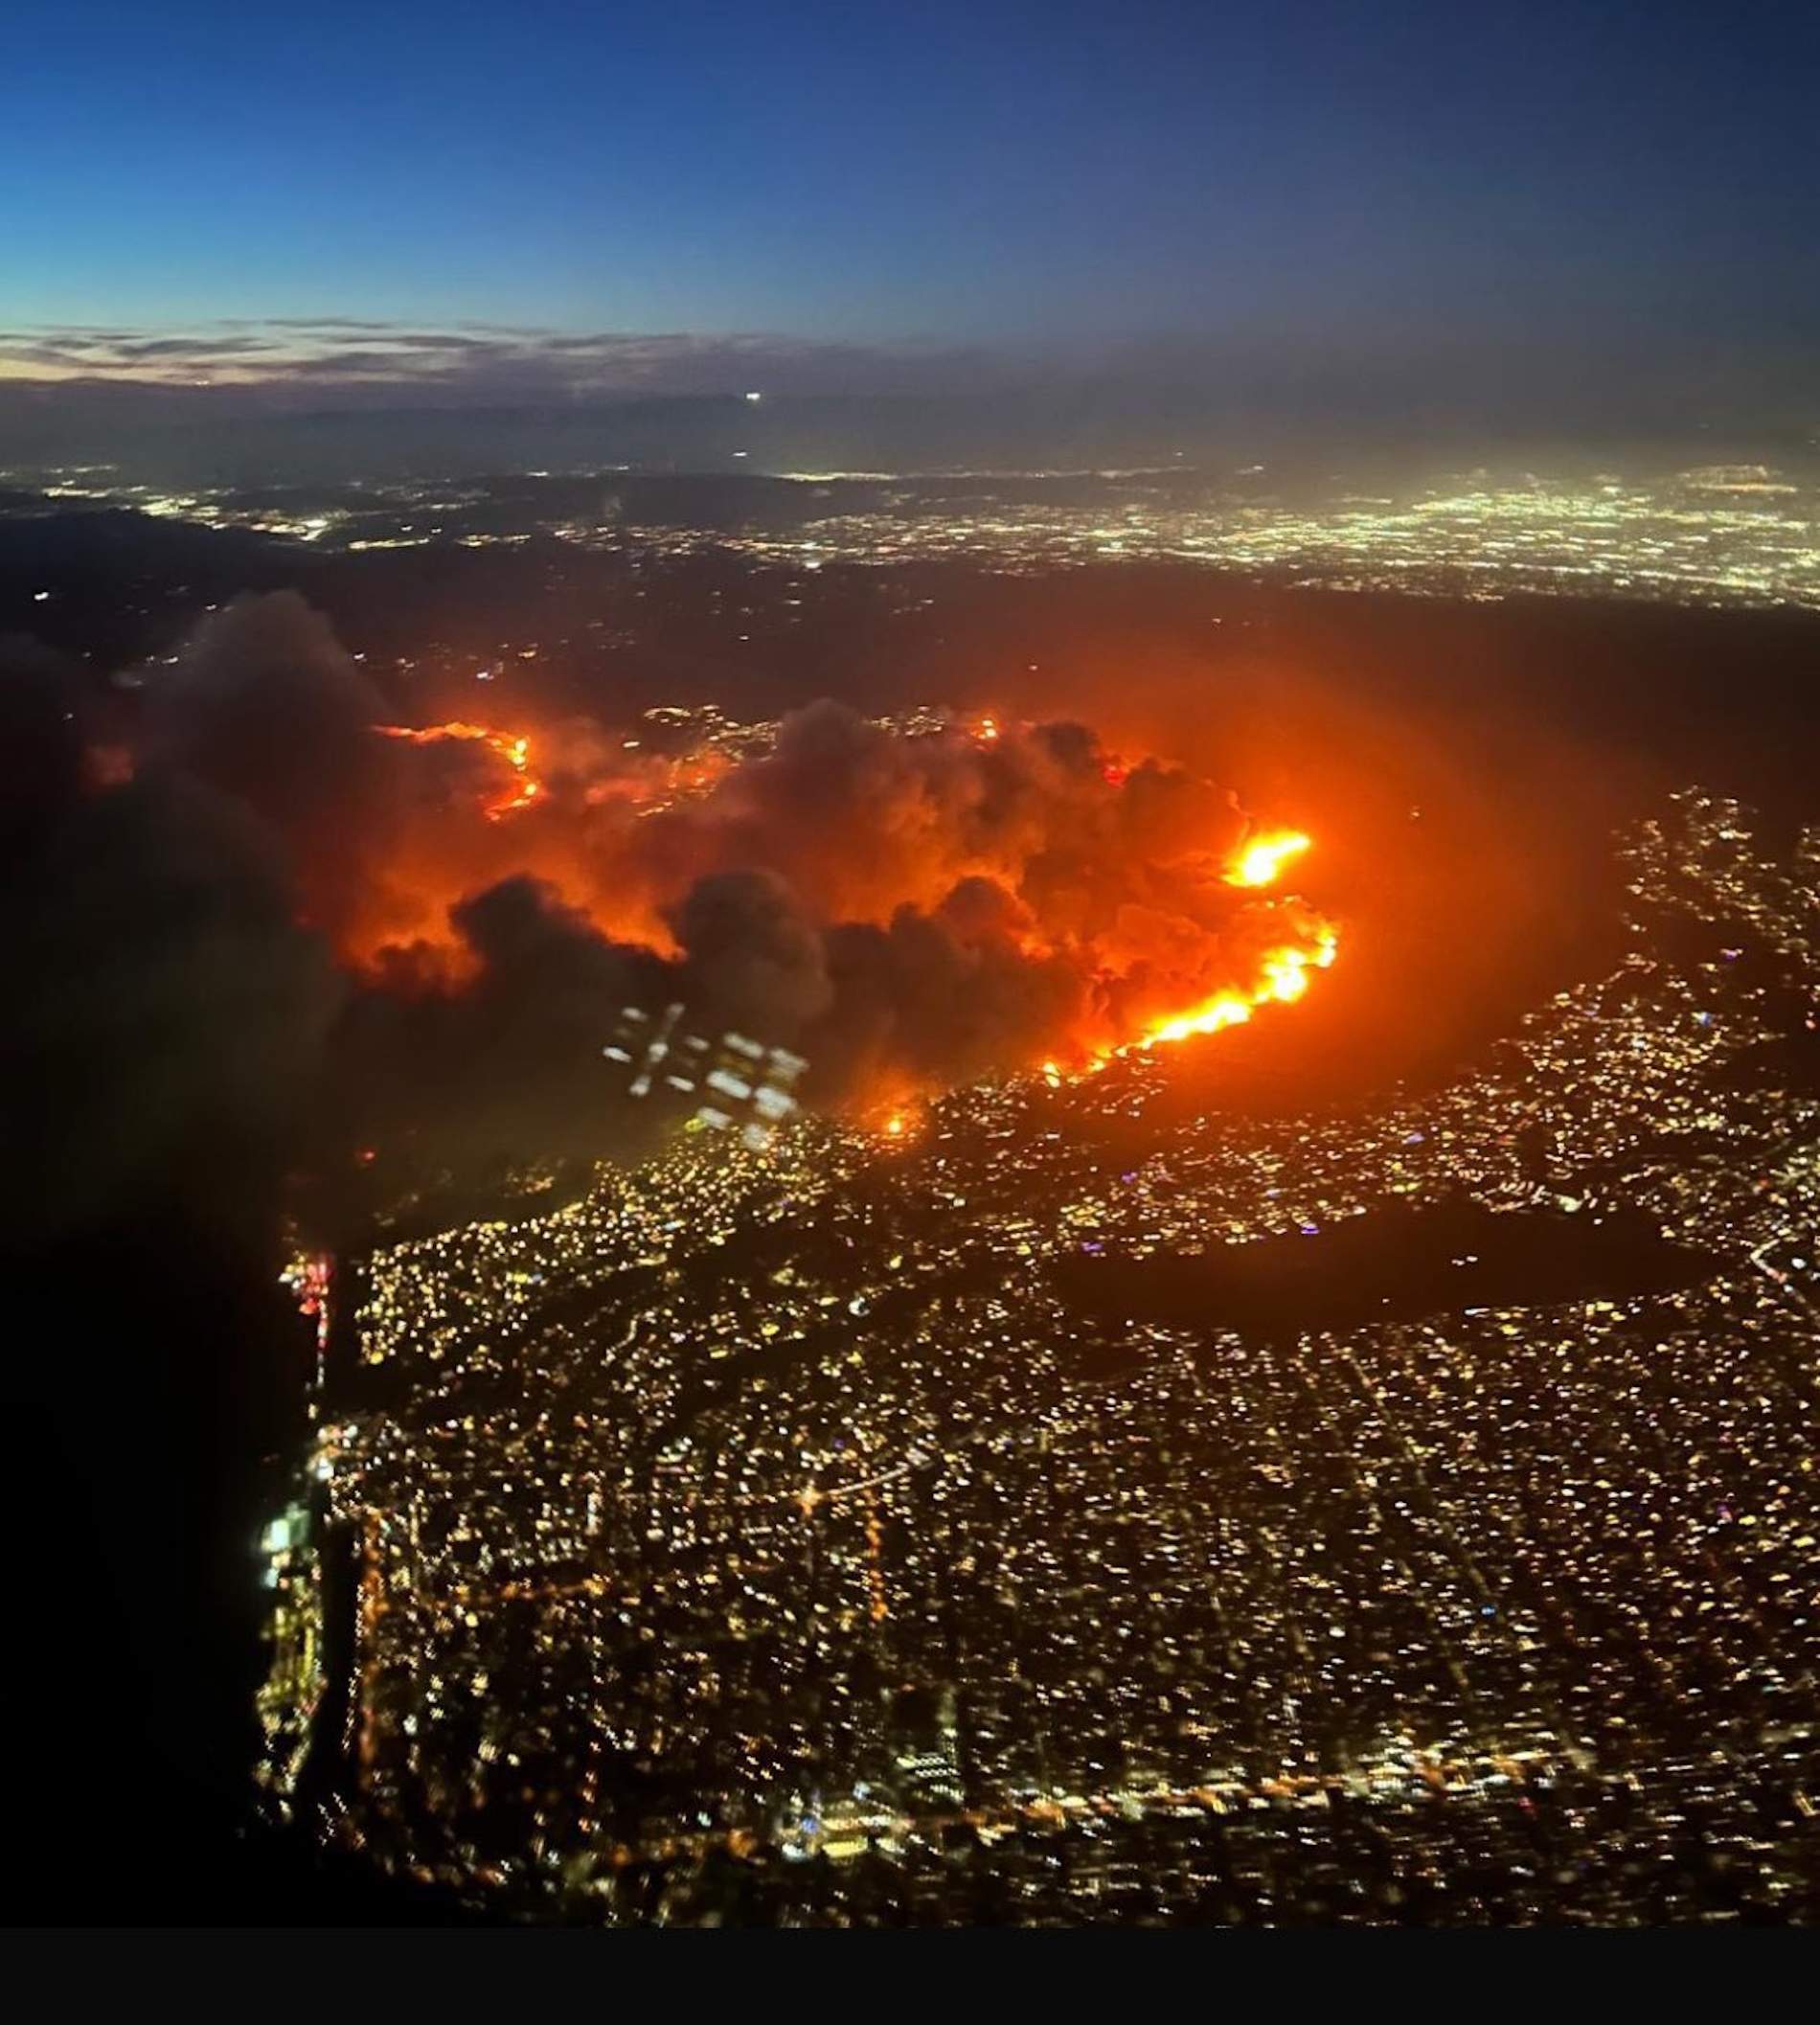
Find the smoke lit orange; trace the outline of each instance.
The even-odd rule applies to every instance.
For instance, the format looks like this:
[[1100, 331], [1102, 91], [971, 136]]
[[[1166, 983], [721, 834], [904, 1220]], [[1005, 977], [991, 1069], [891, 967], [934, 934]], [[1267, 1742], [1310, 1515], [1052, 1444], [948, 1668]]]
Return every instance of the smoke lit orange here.
[[1266, 833], [1248, 841], [1228, 871], [1227, 881], [1234, 885], [1255, 888], [1273, 884], [1286, 862], [1310, 848], [1311, 839], [1304, 833], [1285, 831]]
[[1222, 991], [1197, 1007], [1151, 1025], [1139, 1044], [1146, 1047], [1214, 1033], [1249, 1020], [1255, 1008], [1272, 1003], [1294, 1003], [1307, 993], [1309, 969], [1330, 967], [1337, 954], [1337, 934], [1331, 928], [1320, 929], [1308, 945], [1290, 944], [1269, 951], [1263, 960], [1259, 980], [1248, 994], [1231, 990]]
[[[623, 766], [617, 742], [606, 774], [594, 757], [577, 805], [588, 814], [575, 826], [538, 826], [507, 843], [513, 861], [457, 848], [449, 831], [435, 851], [391, 860], [397, 890], [436, 896], [408, 916], [388, 897], [390, 925], [370, 939], [438, 944], [443, 906], [513, 870], [532, 871], [608, 935], [675, 959], [664, 884], [647, 881], [646, 851], [617, 820], [709, 804], [713, 820], [663, 831], [663, 850], [688, 870], [711, 872], [729, 838], [766, 856], [814, 914], [884, 925], [918, 908], [969, 952], [960, 963], [1077, 964], [1095, 982], [1066, 1026], [1025, 1037], [1030, 1058], [1053, 1085], [1124, 1054], [1247, 1024], [1260, 1007], [1296, 1004], [1336, 954], [1336, 934], [1302, 902], [1264, 896], [1313, 844], [1301, 830], [1262, 828], [1233, 838], [1231, 804], [1180, 771], [1141, 763], [1146, 820], [1205, 803], [1162, 840], [1155, 886], [1116, 813], [1134, 777], [1126, 762], [1096, 746], [1078, 773], [1072, 749], [1045, 742], [1042, 731], [984, 715], [955, 724], [953, 743], [913, 739], [892, 743], [872, 729], [822, 719], [799, 777], [782, 793], [772, 779], [789, 770], [780, 756], [739, 757], [709, 744], [669, 761]], [[376, 724], [381, 736], [422, 747], [462, 740], [483, 745], [504, 767], [467, 805], [495, 825], [545, 796], [527, 734], [456, 720], [421, 727]], [[1083, 933], [1066, 908], [1083, 884], [1065, 882], [1053, 924], [1020, 882], [1032, 858], [1072, 849], [1123, 888], [1122, 899]], [[863, 1114], [887, 1141], [913, 1135], [912, 1102], [927, 1085], [898, 1069], [863, 1077]], [[965, 773], [986, 750], [1041, 814], [1033, 843], [1021, 817], [1010, 846], [992, 835], [1006, 783]], [[878, 806], [902, 812], [878, 837], [847, 835], [832, 848], [816, 825], [819, 814]], [[819, 790], [845, 768], [866, 768], [864, 795]], [[564, 781], [575, 777], [576, 752], [568, 745], [556, 762]], [[949, 914], [964, 887], [974, 915]], [[1065, 1071], [1053, 1058], [1058, 1041], [1073, 1058]], [[1218, 836], [1213, 859], [1195, 843]], [[1219, 885], [1247, 897], [1213, 899]], [[452, 977], [467, 959], [454, 947]]]
[[522, 735], [495, 731], [459, 720], [421, 728], [380, 724], [374, 728], [382, 736], [422, 745], [454, 740], [482, 742], [507, 762], [519, 779], [512, 793], [502, 798], [489, 798], [482, 803], [483, 814], [495, 821], [533, 803], [542, 792], [541, 783], [529, 773], [529, 739]]
[[[1264, 953], [1257, 979], [1248, 990], [1226, 989], [1194, 1008], [1154, 1022], [1140, 1040], [1144, 1048], [1210, 1034], [1249, 1021], [1255, 1008], [1272, 1003], [1291, 1004], [1301, 999], [1308, 990], [1310, 969], [1330, 967], [1337, 955], [1337, 933], [1324, 924], [1304, 943], [1285, 944]], [[1254, 889], [1273, 883], [1286, 862], [1311, 848], [1311, 838], [1300, 831], [1274, 831], [1249, 839], [1225, 873], [1228, 883]]]

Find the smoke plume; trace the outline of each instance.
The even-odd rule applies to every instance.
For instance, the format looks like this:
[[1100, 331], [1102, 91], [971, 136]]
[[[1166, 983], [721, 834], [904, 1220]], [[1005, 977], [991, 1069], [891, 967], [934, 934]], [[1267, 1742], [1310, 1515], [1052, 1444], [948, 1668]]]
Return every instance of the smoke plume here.
[[704, 1031], [738, 1029], [808, 1057], [809, 1099], [844, 1107], [1051, 1059], [1076, 1065], [1165, 1025], [1204, 1032], [1266, 996], [1292, 997], [1324, 930], [1308, 908], [1233, 882], [1248, 822], [1231, 794], [1165, 761], [1118, 757], [1083, 724], [923, 723], [913, 736], [825, 700], [785, 717], [769, 742], [662, 750], [598, 721], [410, 723], [301, 598], [247, 597], [210, 616], [171, 665], [144, 671], [130, 725], [100, 725], [69, 671], [15, 650], [3, 693], [16, 750], [33, 752], [28, 789], [8, 809], [9, 935], [35, 987], [9, 1015], [57, 1113], [32, 1119], [27, 1141], [92, 1188], [124, 1164], [143, 1171], [212, 1114], [281, 1136], [307, 1117], [310, 1159], [410, 1157], [421, 1168], [473, 1172], [489, 1161], [603, 1152], [624, 1142], [628, 1118], [602, 1054], [623, 1006], [682, 1004]]

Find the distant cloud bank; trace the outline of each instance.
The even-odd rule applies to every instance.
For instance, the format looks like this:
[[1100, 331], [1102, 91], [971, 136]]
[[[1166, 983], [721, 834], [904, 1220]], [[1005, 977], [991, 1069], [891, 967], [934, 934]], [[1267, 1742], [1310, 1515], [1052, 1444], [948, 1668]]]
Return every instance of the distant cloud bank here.
[[[111, 457], [136, 432], [186, 432], [254, 420], [432, 410], [452, 421], [483, 412], [554, 413], [762, 395], [765, 421], [816, 401], [917, 417], [929, 439], [912, 459], [1007, 456], [1011, 435], [1031, 454], [1127, 461], [1217, 441], [1356, 439], [1414, 447], [1466, 437], [1556, 444], [1672, 441], [1684, 462], [1718, 445], [1726, 456], [1810, 454], [1820, 444], [1809, 351], [1773, 332], [1728, 347], [1700, 326], [1593, 333], [1558, 315], [1519, 340], [1488, 328], [1393, 325], [1350, 331], [1240, 327], [1085, 346], [1061, 340], [853, 342], [773, 332], [587, 331], [479, 320], [445, 325], [330, 314], [216, 321], [181, 328], [62, 324], [0, 326], [0, 462], [21, 468], [84, 456]], [[818, 439], [809, 457], [886, 455], [864, 434], [837, 446]]]
[[1007, 362], [981, 350], [937, 346], [873, 347], [762, 333], [589, 332], [477, 322], [442, 328], [356, 317], [325, 316], [219, 321], [183, 330], [81, 326], [23, 326], [0, 329], [0, 384], [35, 389], [48, 398], [98, 389], [238, 391], [259, 405], [342, 399], [358, 406], [373, 397], [458, 403], [596, 398], [643, 393], [687, 395], [762, 391], [864, 394], [982, 386], [1004, 372]]

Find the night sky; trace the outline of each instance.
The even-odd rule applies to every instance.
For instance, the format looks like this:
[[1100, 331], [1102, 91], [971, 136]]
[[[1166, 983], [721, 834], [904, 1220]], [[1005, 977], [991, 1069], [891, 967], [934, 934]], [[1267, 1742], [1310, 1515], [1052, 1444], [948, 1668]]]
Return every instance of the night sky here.
[[965, 381], [985, 359], [1297, 351], [1315, 358], [1612, 356], [1653, 346], [1722, 373], [1808, 351], [1820, 328], [1812, 126], [1820, 16], [1798, 5], [1194, 4], [664, 5], [324, 0], [288, 13], [234, 0], [31, 0], [10, 11], [0, 179], [7, 191], [0, 376], [249, 379], [300, 370], [321, 383], [470, 374], [476, 386], [738, 384], [728, 334], [763, 333], [754, 365], [804, 386], [907, 372]]

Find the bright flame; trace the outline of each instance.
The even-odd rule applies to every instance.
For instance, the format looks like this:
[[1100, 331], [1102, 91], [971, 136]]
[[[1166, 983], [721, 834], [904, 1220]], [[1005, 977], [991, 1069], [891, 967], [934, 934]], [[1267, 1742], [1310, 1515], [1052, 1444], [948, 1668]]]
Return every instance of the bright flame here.
[[1217, 994], [1200, 1007], [1159, 1023], [1148, 1032], [1140, 1045], [1148, 1047], [1159, 1042], [1177, 1042], [1198, 1035], [1209, 1035], [1250, 1020], [1254, 1001], [1231, 991]]
[[498, 732], [459, 720], [420, 728], [392, 725], [374, 726], [380, 735], [421, 745], [455, 740], [482, 742], [502, 759], [519, 778], [512, 794], [482, 802], [483, 813], [493, 822], [531, 805], [542, 792], [542, 784], [529, 773], [530, 742], [525, 735]]
[[[1119, 998], [1120, 984], [1141, 990], [1152, 1008], [1161, 994], [1137, 969], [1124, 978], [1110, 962], [1095, 975], [1110, 988], [1094, 1019], [1093, 1031], [1065, 1044], [1062, 1060], [1045, 1059], [1037, 1069], [1051, 1089], [1103, 1068], [1118, 1056], [1247, 1024], [1261, 1006], [1296, 1004], [1308, 993], [1311, 973], [1335, 962], [1336, 933], [1300, 903], [1267, 899], [1243, 909], [1246, 946], [1261, 916], [1281, 940], [1265, 947], [1249, 978], [1181, 1011], [1158, 1015], [1131, 1031], [1146, 1015]], [[477, 796], [479, 811], [495, 824], [548, 796], [547, 786], [533, 773], [532, 737], [460, 720], [419, 727], [379, 723], [376, 734], [421, 746], [461, 740], [483, 745], [502, 765]], [[653, 754], [622, 764], [607, 783], [595, 782], [583, 799], [626, 801], [642, 816], [689, 797], [710, 794], [744, 762], [710, 744], [667, 760]], [[469, 848], [446, 880], [433, 864], [406, 869], [428, 872], [419, 923], [388, 919], [382, 930], [348, 939], [352, 950], [367, 949], [367, 960], [413, 932], [436, 947], [446, 977], [460, 982], [465, 951], [435, 941], [433, 898], [454, 898], [477, 880], [473, 862], [488, 853]], [[1256, 830], [1222, 861], [1223, 879], [1231, 887], [1253, 890], [1272, 887], [1289, 864], [1313, 847], [1311, 837], [1295, 830]], [[920, 1096], [902, 1081], [875, 1097], [864, 1112], [865, 1127], [884, 1141], [900, 1143], [920, 1135]], [[665, 957], [676, 954], [655, 898], [608, 928], [619, 939], [642, 942]], [[560, 865], [552, 880], [564, 894], [583, 893], [589, 916], [602, 927], [603, 898], [583, 872]], [[1068, 953], [1049, 944], [1036, 926], [1011, 924], [1002, 932], [1026, 958], [1042, 961]], [[983, 748], [1018, 736], [1017, 727], [988, 714], [956, 724]], [[1124, 760], [1105, 753], [1101, 767], [1106, 785], [1117, 792], [1128, 777]], [[513, 842], [551, 844], [540, 824], [534, 837]], [[1175, 971], [1178, 980], [1196, 974], [1186, 967]]]
[[[1249, 991], [1226, 989], [1196, 1008], [1153, 1023], [1138, 1044], [1144, 1048], [1215, 1033], [1249, 1021], [1256, 1008], [1273, 1003], [1291, 1004], [1303, 998], [1308, 988], [1310, 970], [1331, 967], [1338, 953], [1337, 930], [1322, 923], [1306, 944], [1286, 944], [1267, 951], [1261, 961], [1258, 981]], [[1312, 840], [1303, 832], [1268, 832], [1246, 845], [1226, 875], [1230, 883], [1252, 887], [1272, 883], [1285, 862], [1309, 849]]]
[[1308, 987], [1308, 956], [1303, 950], [1290, 948], [1271, 953], [1263, 965], [1263, 990], [1269, 998], [1282, 1003], [1293, 1003], [1306, 993]]
[[1302, 832], [1273, 832], [1253, 839], [1244, 846], [1225, 876], [1230, 884], [1247, 887], [1262, 887], [1274, 883], [1285, 863], [1310, 847], [1311, 839]]
[[1160, 1042], [1175, 1042], [1247, 1022], [1256, 1008], [1273, 1003], [1291, 1004], [1301, 999], [1308, 991], [1310, 968], [1329, 968], [1337, 956], [1337, 933], [1330, 926], [1319, 929], [1310, 946], [1285, 945], [1267, 952], [1262, 962], [1259, 982], [1248, 994], [1231, 990], [1220, 992], [1198, 1007], [1152, 1025], [1139, 1044], [1147, 1049]]

